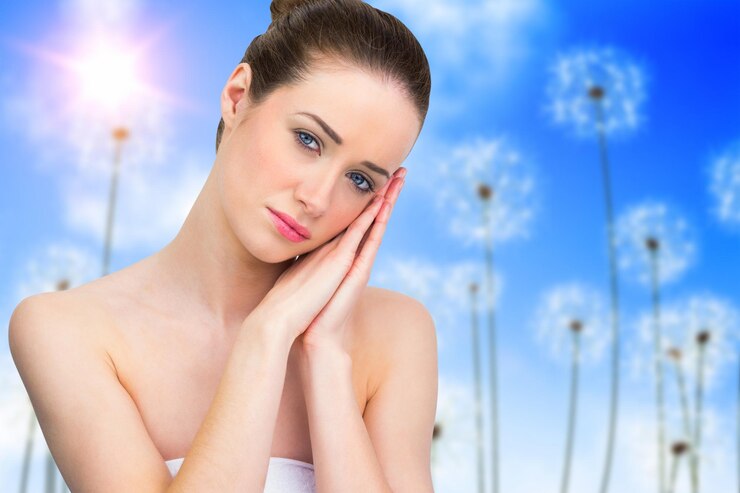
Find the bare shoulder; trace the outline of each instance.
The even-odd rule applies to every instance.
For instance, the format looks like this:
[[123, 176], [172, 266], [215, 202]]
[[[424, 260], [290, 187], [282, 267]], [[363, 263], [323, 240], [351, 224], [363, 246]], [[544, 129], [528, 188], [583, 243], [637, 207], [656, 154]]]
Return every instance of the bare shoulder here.
[[27, 392], [50, 451], [70, 491], [163, 491], [172, 479], [155, 444], [149, 435], [135, 402], [119, 381], [109, 350], [108, 339], [112, 331], [104, 305], [100, 303], [99, 283], [92, 292], [79, 289], [36, 294], [25, 298], [17, 305], [11, 316], [8, 334], [11, 354]]
[[11, 326], [19, 327], [24, 331], [53, 331], [68, 338], [74, 338], [75, 342], [88, 344], [92, 347], [104, 348], [108, 339], [109, 333], [106, 329], [110, 322], [110, 317], [95, 297], [90, 296], [86, 290], [78, 288], [65, 291], [45, 292], [31, 295], [23, 299], [15, 308], [11, 316]]
[[399, 292], [383, 288], [368, 286], [358, 305], [356, 315], [358, 321], [359, 339], [362, 344], [362, 353], [372, 360], [373, 369], [370, 373], [368, 384], [368, 399], [373, 395], [395, 361], [409, 357], [420, 352], [433, 353], [426, 356], [436, 358], [437, 344], [435, 325], [429, 311], [424, 304], [412, 297]]
[[437, 343], [435, 325], [427, 308], [419, 301], [409, 296], [386, 289], [369, 287], [361, 308], [365, 338], [370, 341], [377, 360], [373, 367], [371, 392], [362, 418], [391, 491], [398, 492], [433, 492], [430, 457], [436, 410], [438, 383]]

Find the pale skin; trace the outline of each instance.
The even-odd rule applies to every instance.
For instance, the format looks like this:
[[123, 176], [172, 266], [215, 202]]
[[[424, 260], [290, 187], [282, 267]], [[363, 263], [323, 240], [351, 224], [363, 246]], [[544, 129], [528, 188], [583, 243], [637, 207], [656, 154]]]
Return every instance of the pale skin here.
[[[55, 460], [73, 491], [263, 491], [269, 456], [294, 457], [315, 464], [317, 491], [322, 493], [346, 491], [401, 492], [432, 491], [429, 458], [437, 389], [436, 342], [432, 320], [419, 302], [389, 291], [365, 286], [406, 172], [401, 165], [415, 143], [421, 125], [414, 107], [400, 89], [375, 75], [328, 60], [299, 85], [281, 88], [256, 107], [246, 97], [252, 74], [248, 64], [237, 65], [221, 93], [221, 113], [226, 126], [211, 174], [177, 237], [159, 252], [130, 267], [67, 292], [38, 295], [24, 300], [12, 315], [10, 333], [11, 350]], [[311, 231], [311, 238], [298, 244], [283, 238], [271, 224], [266, 206], [290, 215]], [[173, 481], [162, 459], [186, 457]], [[341, 138], [342, 145], [335, 141], [307, 112], [320, 116]], [[389, 178], [360, 164], [369, 160], [388, 173]], [[360, 193], [372, 183], [375, 191]], [[154, 412], [157, 405], [172, 412]]]

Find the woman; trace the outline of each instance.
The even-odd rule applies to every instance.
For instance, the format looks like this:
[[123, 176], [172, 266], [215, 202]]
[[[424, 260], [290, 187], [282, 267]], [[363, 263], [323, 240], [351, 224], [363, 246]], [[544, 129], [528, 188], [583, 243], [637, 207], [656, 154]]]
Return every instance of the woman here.
[[430, 453], [437, 392], [436, 332], [429, 313], [418, 301], [394, 292], [365, 286], [406, 170], [400, 166], [414, 145], [425, 119], [431, 85], [427, 60], [416, 39], [399, 20], [358, 0], [272, 1], [272, 22], [266, 33], [255, 38], [223, 88], [214, 166], [179, 234], [164, 249], [127, 268], [69, 291], [31, 296], [17, 306], [10, 321], [10, 348], [54, 459], [72, 492], [164, 491], [431, 492]]

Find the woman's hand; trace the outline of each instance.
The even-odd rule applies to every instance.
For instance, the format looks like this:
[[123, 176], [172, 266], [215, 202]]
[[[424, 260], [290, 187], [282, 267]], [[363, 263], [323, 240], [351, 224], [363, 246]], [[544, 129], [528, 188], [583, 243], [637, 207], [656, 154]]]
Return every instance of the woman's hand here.
[[[380, 207], [372, 222], [368, 225], [369, 219], [361, 215], [348, 230], [339, 235], [353, 235], [349, 245], [354, 246], [358, 237], [362, 237], [356, 250], [354, 257], [344, 278], [329, 301], [300, 336], [303, 350], [323, 348], [329, 346], [349, 352], [343, 345], [346, 321], [359, 300], [370, 277], [371, 270], [391, 213], [404, 182], [405, 168], [401, 168], [379, 193], [386, 197], [383, 201], [384, 205]], [[378, 209], [370, 205], [372, 210]]]
[[361, 214], [342, 232], [328, 242], [300, 257], [284, 271], [254, 311], [271, 325], [271, 330], [286, 331], [291, 341], [302, 335], [303, 345], [332, 344], [341, 345], [344, 324], [366, 284], [392, 208], [398, 196], [407, 169], [401, 167], [376, 195], [376, 202], [371, 202]]

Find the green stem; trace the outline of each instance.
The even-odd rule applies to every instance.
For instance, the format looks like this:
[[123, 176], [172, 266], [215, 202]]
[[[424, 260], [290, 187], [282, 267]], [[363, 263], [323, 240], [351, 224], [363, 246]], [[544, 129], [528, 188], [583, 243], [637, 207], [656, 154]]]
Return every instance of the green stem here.
[[611, 333], [612, 344], [611, 367], [611, 388], [608, 437], [606, 449], [606, 456], [600, 489], [600, 493], [604, 493], [608, 491], [615, 441], [619, 395], [619, 381], [620, 373], [619, 369], [620, 347], [619, 312], [619, 299], [617, 265], [614, 235], [614, 227], [610, 175], [605, 133], [603, 127], [604, 120], [601, 105], [597, 102], [595, 106], [597, 115], [603, 183], [608, 234], [610, 282], [612, 328]]
[[695, 415], [693, 448], [692, 461], [696, 484], [696, 492], [700, 491], [700, 474], [699, 461], [701, 434], [703, 393], [703, 375], [704, 353], [704, 344], [699, 343], [699, 348], [697, 356], [697, 379], [695, 399]]
[[34, 436], [36, 421], [36, 416], [34, 410], [31, 408], [29, 426], [27, 431], [25, 448], [21, 476], [21, 480], [19, 489], [20, 493], [26, 493], [28, 488], [28, 480], [32, 453], [34, 441]]
[[493, 245], [490, 220], [490, 206], [491, 200], [486, 200], [484, 223], [486, 234], [486, 246], [485, 250], [486, 268], [487, 303], [489, 338], [489, 346], [491, 398], [491, 423], [492, 437], [493, 493], [498, 493], [500, 481], [499, 464], [499, 434], [498, 427], [497, 352], [497, 338], [494, 311], [493, 261]]
[[572, 359], [571, 383], [569, 413], [563, 473], [561, 488], [561, 493], [567, 493], [568, 489], [571, 463], [576, 420], [578, 388], [579, 350], [580, 337], [578, 332], [573, 330]]
[[482, 394], [482, 389], [480, 371], [480, 363], [478, 338], [477, 307], [475, 293], [471, 292], [471, 322], [472, 332], [471, 336], [472, 342], [473, 364], [473, 370], [475, 382], [475, 393], [476, 405], [475, 412], [477, 436], [478, 491], [480, 493], [484, 493], [484, 468], [483, 459], [484, 453], [483, 449]]
[[660, 303], [658, 275], [658, 263], [656, 251], [651, 251], [652, 280], [653, 302], [653, 321], [655, 377], [657, 434], [658, 474], [658, 479], [659, 487], [658, 492], [661, 493], [665, 491], [665, 448], [664, 431], [665, 427], [664, 406], [663, 364], [662, 339], [660, 319]]

